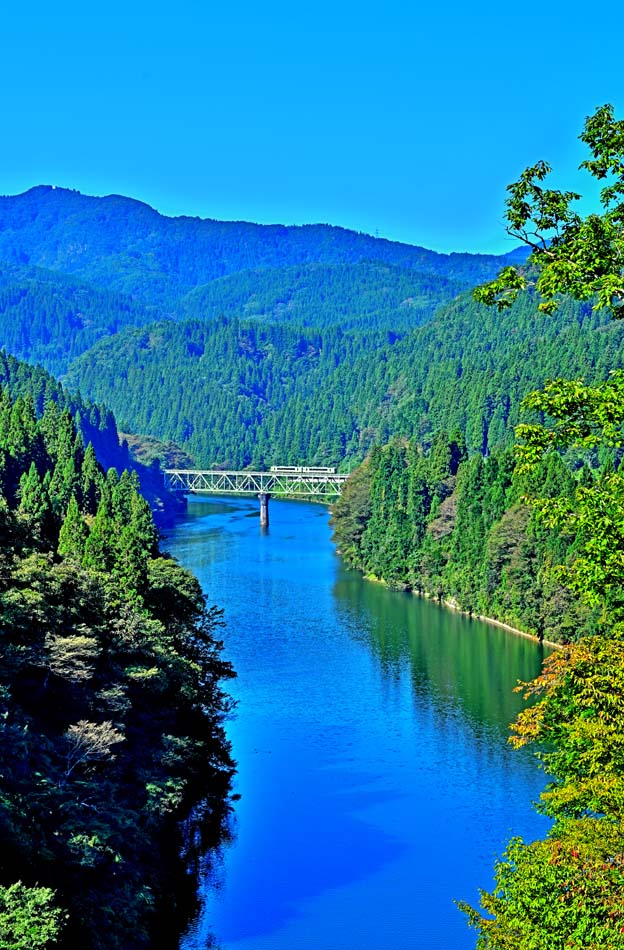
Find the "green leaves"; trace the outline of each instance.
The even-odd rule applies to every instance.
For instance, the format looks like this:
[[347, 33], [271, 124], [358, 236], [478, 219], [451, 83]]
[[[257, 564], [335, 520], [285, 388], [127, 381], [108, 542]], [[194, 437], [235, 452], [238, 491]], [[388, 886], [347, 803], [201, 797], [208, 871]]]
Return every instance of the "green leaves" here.
[[[539, 275], [532, 281], [544, 300], [540, 305], [541, 312], [552, 313], [559, 305], [559, 295], [568, 294], [579, 300], [596, 299], [595, 307], [608, 309], [614, 317], [624, 316], [624, 120], [615, 120], [612, 106], [604, 105], [588, 118], [580, 138], [589, 147], [593, 157], [580, 164], [596, 179], [612, 179], [601, 191], [602, 214], [591, 214], [583, 218], [571, 207], [581, 196], [575, 192], [544, 188], [541, 184], [550, 172], [550, 166], [542, 161], [526, 169], [515, 183], [509, 185], [506, 203], [507, 232], [533, 249], [529, 262]], [[513, 268], [506, 268], [495, 280], [476, 289], [475, 299], [501, 309], [508, 306], [519, 291], [519, 277]]]
[[8, 887], [0, 887], [0, 945], [3, 950], [45, 950], [58, 940], [67, 914], [54, 903], [55, 892], [49, 888], [39, 887], [26, 887], [20, 881]]
[[[542, 674], [530, 684], [522, 684], [526, 697], [539, 700], [518, 716], [510, 742], [516, 747], [537, 742], [544, 767], [552, 779], [541, 797], [540, 809], [556, 820], [548, 839], [528, 845], [515, 838], [496, 868], [496, 890], [480, 895], [485, 916], [467, 905], [461, 906], [479, 933], [478, 950], [621, 950], [624, 946], [624, 529], [624, 478], [611, 462], [594, 474], [584, 465], [573, 491], [545, 492], [535, 484], [536, 473], [565, 452], [589, 462], [624, 445], [624, 375], [619, 369], [595, 387], [580, 380], [556, 379], [524, 400], [523, 409], [534, 417], [516, 428], [518, 471], [526, 478], [528, 499], [538, 514], [538, 524], [568, 532], [575, 540], [566, 558], [555, 561], [552, 573], [599, 616], [600, 635], [585, 638], [546, 661]], [[529, 262], [537, 271], [536, 290], [545, 298], [538, 309], [552, 315], [565, 293], [579, 300], [595, 299], [594, 309], [605, 308], [615, 317], [624, 316], [624, 124], [614, 119], [613, 108], [607, 104], [586, 120], [582, 138], [593, 156], [581, 164], [596, 180], [610, 179], [601, 192], [603, 212], [582, 218], [570, 207], [579, 195], [541, 188], [550, 169], [543, 161], [526, 170], [508, 190], [507, 209], [508, 232], [533, 248]], [[477, 299], [502, 308], [517, 289], [517, 276], [508, 272], [474, 293]]]
[[610, 820], [624, 821], [624, 736], [621, 725], [624, 718], [624, 644], [619, 640], [596, 636], [587, 638], [548, 658], [542, 674], [532, 683], [521, 685], [527, 699], [537, 697], [539, 701], [522, 712], [514, 723], [511, 744], [518, 747], [531, 743], [539, 744], [544, 768], [552, 779], [542, 796], [541, 810], [553, 817], [581, 817], [585, 814], [603, 815]]
[[479, 931], [478, 950], [622, 950], [624, 946], [624, 856], [620, 853], [621, 828], [595, 819], [587, 818], [563, 823], [547, 840], [526, 844], [519, 838], [513, 839], [496, 867], [496, 884], [493, 893], [481, 892], [481, 905], [487, 917], [465, 903], [458, 904], [468, 917], [470, 924]]
[[[573, 496], [554, 498], [532, 497], [531, 502], [548, 525], [564, 527], [576, 536], [575, 558], [557, 568], [559, 578], [593, 608], [601, 608], [603, 626], [609, 630], [624, 614], [624, 478], [620, 473], [606, 470], [588, 485], [578, 483]], [[531, 472], [545, 456], [572, 448], [583, 453], [606, 447], [620, 447], [624, 442], [624, 372], [616, 371], [602, 384], [590, 387], [581, 380], [556, 380], [549, 382], [543, 390], [531, 394], [523, 403], [524, 410], [546, 415], [549, 421], [543, 424], [521, 424], [516, 431], [521, 442], [516, 449], [520, 471]]]
[[520, 291], [525, 289], [527, 285], [526, 277], [515, 267], [511, 266], [501, 271], [497, 278], [490, 282], [476, 288], [473, 292], [473, 296], [476, 301], [489, 306], [496, 305], [499, 310], [505, 309], [511, 306]]
[[599, 108], [594, 115], [586, 119], [585, 128], [580, 138], [591, 150], [593, 158], [582, 162], [581, 167], [586, 169], [596, 178], [600, 180], [612, 175], [615, 179], [613, 184], [604, 188], [602, 192], [603, 205], [607, 208], [618, 196], [624, 196], [624, 121], [614, 119], [614, 111], [612, 106], [608, 104]]
[[622, 445], [624, 438], [624, 371], [615, 370], [606, 381], [594, 386], [587, 385], [583, 380], [554, 379], [548, 382], [543, 389], [529, 394], [522, 403], [522, 409], [525, 413], [538, 414], [549, 417], [549, 424], [520, 424], [515, 431], [519, 443], [516, 450], [521, 469], [528, 470], [538, 462], [547, 451], [564, 449], [573, 446], [582, 449], [589, 449], [604, 445], [615, 447]]

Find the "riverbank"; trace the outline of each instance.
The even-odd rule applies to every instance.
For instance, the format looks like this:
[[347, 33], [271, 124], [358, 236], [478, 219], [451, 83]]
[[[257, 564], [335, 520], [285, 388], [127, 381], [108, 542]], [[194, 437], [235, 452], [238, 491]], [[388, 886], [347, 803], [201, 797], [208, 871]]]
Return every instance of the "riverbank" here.
[[380, 584], [388, 588], [402, 591], [427, 600], [435, 601], [446, 608], [469, 618], [478, 620], [499, 627], [517, 635], [528, 639], [536, 643], [541, 643], [551, 648], [559, 650], [564, 649], [565, 645], [544, 638], [540, 638], [528, 632], [495, 618], [465, 610], [453, 599], [442, 599], [426, 591], [419, 591], [406, 585], [399, 587], [390, 584], [382, 578], [372, 574], [363, 574], [364, 580]]

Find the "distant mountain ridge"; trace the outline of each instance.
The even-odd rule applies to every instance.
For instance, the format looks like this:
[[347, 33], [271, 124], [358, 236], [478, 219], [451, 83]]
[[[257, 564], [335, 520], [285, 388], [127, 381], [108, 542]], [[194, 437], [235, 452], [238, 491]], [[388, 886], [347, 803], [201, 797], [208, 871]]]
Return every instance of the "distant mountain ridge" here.
[[[495, 347], [500, 361], [511, 358], [518, 367], [516, 313], [504, 323], [461, 301], [472, 286], [495, 276], [504, 264], [527, 258], [524, 249], [506, 255], [444, 254], [328, 225], [284, 226], [163, 216], [144, 203], [120, 196], [97, 198], [50, 186], [38, 186], [21, 195], [0, 198], [0, 349], [56, 373], [70, 388], [111, 406], [128, 433], [175, 441], [200, 464], [263, 465], [291, 459], [293, 463], [350, 464], [393, 434], [430, 436], [433, 425], [446, 425], [451, 417], [468, 432], [472, 451], [508, 438], [514, 411], [496, 408], [514, 382], [511, 378], [483, 391], [493, 368], [478, 355]], [[527, 382], [540, 379], [542, 359], [529, 353]], [[473, 352], [478, 356], [470, 373], [466, 371]], [[531, 338], [530, 319], [521, 339]]]
[[167, 218], [144, 203], [123, 196], [91, 197], [72, 190], [38, 185], [21, 195], [0, 197], [0, 260], [10, 263], [32, 265], [77, 276], [96, 285], [126, 293], [152, 304], [184, 294], [196, 286], [237, 272], [257, 268], [275, 268], [310, 263], [356, 263], [362, 261], [379, 261], [446, 277], [470, 287], [496, 273], [510, 255], [444, 254], [324, 224], [294, 226], [257, 224], [185, 217]]
[[283, 226], [182, 217], [167, 218], [140, 201], [120, 196], [98, 198], [51, 186], [38, 186], [20, 195], [0, 198], [0, 346], [19, 358], [38, 363], [56, 375], [64, 376], [71, 362], [98, 342], [126, 329], [164, 320], [215, 320], [222, 316], [299, 327], [338, 327], [347, 330], [405, 332], [432, 319], [438, 307], [456, 298], [463, 291], [495, 275], [503, 264], [526, 254], [520, 250], [507, 255], [444, 254], [327, 225]]

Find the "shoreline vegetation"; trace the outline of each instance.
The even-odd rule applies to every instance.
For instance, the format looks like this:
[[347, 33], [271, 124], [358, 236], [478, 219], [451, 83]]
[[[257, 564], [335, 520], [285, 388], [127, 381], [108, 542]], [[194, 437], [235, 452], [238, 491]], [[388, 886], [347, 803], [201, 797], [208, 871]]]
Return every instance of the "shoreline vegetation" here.
[[[557, 650], [563, 649], [565, 645], [543, 638], [541, 639], [534, 634], [492, 617], [462, 609], [460, 605], [449, 599], [440, 599], [427, 591], [416, 590], [408, 586], [400, 587], [388, 583], [385, 579], [372, 574], [364, 574], [364, 580], [385, 586], [389, 589], [411, 594], [426, 600], [432, 601], [443, 607], [472, 619], [478, 620], [504, 629], [514, 634]], [[336, 552], [340, 555], [340, 551]]]
[[[530, 478], [565, 460], [571, 482], [544, 479], [527, 492], [536, 528], [569, 539], [545, 567], [548, 574], [582, 605], [593, 622], [579, 625], [567, 649], [546, 659], [541, 674], [525, 686], [524, 699], [534, 699], [513, 722], [510, 743], [516, 748], [534, 744], [549, 781], [536, 807], [554, 821], [546, 838], [529, 843], [514, 837], [495, 866], [494, 890], [480, 892], [480, 907], [458, 902], [477, 934], [477, 950], [544, 947], [554, 950], [595, 947], [624, 950], [624, 776], [621, 753], [624, 712], [624, 480], [621, 463], [624, 440], [624, 372], [618, 367], [595, 384], [579, 377], [553, 379], [523, 400], [524, 422], [517, 427], [516, 470]], [[582, 217], [575, 208], [580, 195], [543, 186], [552, 169], [540, 160], [507, 187], [506, 231], [531, 248], [528, 268], [506, 267], [495, 281], [475, 289], [474, 298], [503, 312], [520, 293], [532, 285], [542, 297], [538, 310], [550, 317], [567, 297], [593, 302], [593, 309], [620, 320], [624, 314], [624, 120], [615, 120], [613, 107], [607, 103], [587, 117], [580, 138], [589, 152], [580, 167], [601, 184], [600, 211]]]
[[[223, 725], [232, 705], [222, 686], [235, 672], [221, 657], [221, 610], [208, 604], [195, 577], [160, 550], [155, 525], [135, 472], [102, 469], [91, 441], [86, 445], [70, 409], [54, 399], [64, 394], [59, 387], [39, 399], [41, 371], [14, 362], [20, 396], [0, 386], [0, 646], [3, 659], [0, 675], [0, 927], [2, 947], [42, 950], [52, 943], [61, 950], [79, 946], [85, 950], [170, 950], [197, 901], [196, 882], [203, 852], [227, 832], [233, 761]], [[201, 818], [190, 831], [194, 806]], [[112, 418], [105, 433], [113, 443]]]
[[564, 526], [547, 527], [532, 508], [529, 499], [536, 496], [571, 498], [578, 485], [589, 487], [596, 476], [575, 457], [565, 461], [555, 453], [542, 461], [529, 475], [519, 469], [512, 449], [495, 450], [487, 457], [468, 457], [461, 433], [439, 432], [427, 451], [415, 442], [397, 439], [374, 451], [352, 475], [332, 512], [333, 537], [344, 561], [371, 579], [381, 579], [390, 587], [412, 591], [467, 614], [553, 646], [563, 646], [597, 630], [602, 622], [598, 612], [580, 601], [560, 580], [557, 565], [569, 563], [575, 556], [576, 535]]

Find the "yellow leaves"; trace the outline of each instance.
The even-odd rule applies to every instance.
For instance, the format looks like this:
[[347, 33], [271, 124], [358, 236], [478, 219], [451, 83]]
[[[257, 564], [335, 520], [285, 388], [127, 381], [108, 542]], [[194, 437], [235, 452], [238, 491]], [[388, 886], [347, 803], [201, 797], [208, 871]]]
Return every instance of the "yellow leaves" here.
[[147, 798], [145, 807], [146, 811], [162, 816], [176, 811], [183, 800], [187, 784], [185, 780], [168, 778], [163, 781], [147, 783], [146, 788]]
[[539, 702], [523, 711], [512, 726], [513, 734], [509, 741], [516, 748], [538, 742], [544, 750], [540, 755], [546, 769], [553, 777], [553, 782], [542, 795], [543, 810], [552, 815], [582, 815], [585, 811], [620, 817], [624, 808], [624, 642], [598, 637], [587, 638], [552, 656], [545, 662], [543, 673], [530, 684], [519, 684], [527, 698], [539, 697]]
[[624, 782], [620, 776], [596, 774], [590, 778], [582, 779], [560, 785], [553, 785], [541, 795], [547, 812], [562, 815], [572, 815], [588, 811], [595, 815], [608, 814], [620, 822], [624, 817]]
[[541, 703], [523, 710], [518, 716], [515, 722], [509, 726], [515, 731], [515, 735], [510, 736], [508, 741], [513, 748], [520, 748], [532, 742], [539, 741], [542, 733], [545, 705]]
[[125, 741], [124, 735], [109, 721], [98, 723], [81, 720], [69, 726], [65, 735], [67, 747], [65, 775], [66, 779], [78, 766], [88, 766], [95, 762], [110, 761], [114, 759], [115, 755], [112, 751], [113, 746]]
[[144, 681], [148, 681], [158, 677], [162, 676], [162, 672], [158, 667], [154, 666], [149, 667], [143, 666], [129, 666], [125, 668], [124, 673], [125, 677], [136, 682]]
[[82, 682], [92, 678], [95, 663], [100, 653], [100, 649], [97, 641], [94, 637], [86, 635], [86, 629], [84, 633], [67, 636], [62, 636], [55, 634], [47, 634], [44, 641], [47, 652], [47, 666], [55, 674], [71, 682]]

